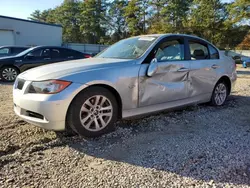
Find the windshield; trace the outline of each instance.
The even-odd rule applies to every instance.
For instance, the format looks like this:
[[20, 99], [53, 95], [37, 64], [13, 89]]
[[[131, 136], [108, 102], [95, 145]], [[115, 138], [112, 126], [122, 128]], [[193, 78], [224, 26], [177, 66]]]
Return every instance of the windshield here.
[[104, 51], [97, 55], [96, 57], [107, 58], [129, 59], [136, 59], [143, 55], [144, 53], [149, 47], [157, 38], [157, 37], [146, 36], [142, 36], [140, 37], [136, 37], [130, 38], [123, 40], [120, 41], [111, 46]]
[[28, 53], [34, 49], [35, 47], [31, 48], [30, 48], [16, 55], [17, 56], [22, 56]]

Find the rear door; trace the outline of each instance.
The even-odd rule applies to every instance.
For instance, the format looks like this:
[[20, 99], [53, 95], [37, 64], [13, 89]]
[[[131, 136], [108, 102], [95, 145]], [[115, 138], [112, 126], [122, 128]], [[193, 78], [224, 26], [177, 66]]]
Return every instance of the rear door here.
[[220, 71], [220, 63], [219, 54], [218, 50], [211, 45], [202, 40], [190, 38], [187, 38], [188, 42], [190, 65], [189, 81], [188, 83], [189, 97], [199, 96], [200, 95], [212, 93], [213, 90], [217, 80], [218, 80], [218, 76]]
[[67, 60], [65, 57], [65, 54], [63, 53], [63, 49], [59, 48], [51, 48], [51, 63], [61, 62]]
[[28, 54], [25, 55], [22, 62], [21, 71], [23, 71], [36, 67], [43, 65], [44, 65], [48, 64], [52, 62], [50, 52], [50, 48], [39, 48], [34, 50]]
[[185, 59], [184, 37], [167, 37], [161, 41], [155, 46], [156, 53], [155, 58], [156, 56], [158, 67], [157, 72], [151, 77], [147, 77], [146, 74], [148, 64], [142, 64], [139, 75], [143, 75], [143, 77], [140, 76], [139, 87], [139, 105], [140, 107], [159, 104], [168, 102], [173, 101], [184, 99], [188, 97], [188, 90], [187, 86], [189, 69], [189, 61]]
[[68, 49], [64, 49], [65, 54], [65, 58], [67, 58], [67, 60], [82, 59], [84, 58], [84, 54], [80, 52], [74, 50]]

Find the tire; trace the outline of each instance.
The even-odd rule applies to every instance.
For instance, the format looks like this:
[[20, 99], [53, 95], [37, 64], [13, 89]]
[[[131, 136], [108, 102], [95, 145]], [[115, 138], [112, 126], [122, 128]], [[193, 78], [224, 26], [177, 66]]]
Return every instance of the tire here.
[[229, 94], [229, 89], [227, 85], [224, 81], [219, 81], [215, 86], [211, 99], [211, 102], [210, 103], [214, 106], [220, 106], [224, 105], [226, 101]]
[[98, 137], [104, 134], [111, 132], [115, 129], [115, 125], [114, 125], [117, 120], [118, 116], [118, 106], [117, 101], [113, 94], [108, 90], [102, 87], [95, 86], [86, 89], [77, 95], [70, 105], [67, 115], [67, 126], [69, 126], [77, 133], [82, 136], [91, 138], [94, 137]]
[[[9, 82], [14, 82], [20, 71], [15, 67], [11, 66], [4, 66], [4, 67], [0, 69], [0, 77], [2, 81]], [[12, 72], [12, 76], [11, 74]]]

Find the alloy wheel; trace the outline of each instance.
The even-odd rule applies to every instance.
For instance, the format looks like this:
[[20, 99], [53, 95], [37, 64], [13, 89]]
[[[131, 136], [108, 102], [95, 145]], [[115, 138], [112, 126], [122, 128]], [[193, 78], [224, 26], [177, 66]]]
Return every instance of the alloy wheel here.
[[113, 110], [112, 104], [111, 103], [109, 99], [102, 95], [96, 95], [87, 99], [82, 106], [80, 112], [80, 119], [82, 126], [86, 129], [90, 131], [95, 131], [93, 132], [99, 131], [105, 128], [109, 123], [112, 118]]
[[16, 78], [18, 74], [16, 70], [13, 68], [10, 67], [8, 68], [3, 69], [2, 74], [2, 76], [5, 80], [10, 81], [14, 81]]
[[215, 99], [214, 97], [216, 103], [218, 106], [222, 105], [225, 101], [227, 97], [227, 89], [225, 85], [226, 84], [221, 83], [219, 84], [218, 84], [215, 90], [215, 96], [214, 94]]

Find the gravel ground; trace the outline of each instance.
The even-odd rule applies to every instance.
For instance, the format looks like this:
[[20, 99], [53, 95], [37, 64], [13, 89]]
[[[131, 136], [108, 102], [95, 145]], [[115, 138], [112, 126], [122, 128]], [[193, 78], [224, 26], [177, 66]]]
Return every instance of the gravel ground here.
[[225, 106], [217, 108], [206, 105], [193, 106], [176, 111], [162, 113], [136, 120], [122, 121], [118, 123], [116, 132], [109, 134], [97, 139], [86, 140], [78, 136], [67, 137], [37, 128], [21, 120], [14, 115], [12, 107], [11, 85], [0, 84], [0, 129], [1, 133], [0, 140], [0, 187], [250, 187], [250, 69], [238, 69], [239, 77], [235, 89]]

